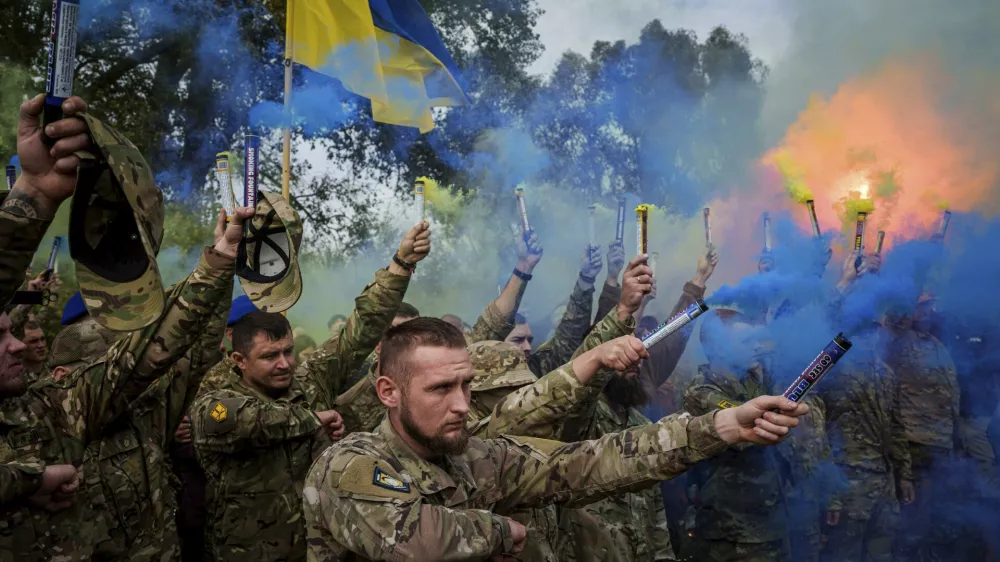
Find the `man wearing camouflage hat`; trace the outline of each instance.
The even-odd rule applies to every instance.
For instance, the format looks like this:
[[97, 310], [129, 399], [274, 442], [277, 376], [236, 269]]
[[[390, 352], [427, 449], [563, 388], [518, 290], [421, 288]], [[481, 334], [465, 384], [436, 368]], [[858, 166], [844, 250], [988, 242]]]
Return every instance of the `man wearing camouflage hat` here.
[[[231, 287], [236, 255], [235, 243], [228, 238], [205, 250], [198, 267], [173, 296], [170, 307], [165, 310], [163, 295], [150, 295], [160, 284], [148, 274], [155, 269], [154, 243], [147, 235], [162, 231], [162, 224], [155, 224], [163, 209], [142, 208], [143, 201], [159, 201], [152, 176], [135, 147], [112, 129], [82, 112], [87, 106], [75, 97], [67, 102], [75, 117], [47, 125], [46, 134], [61, 136], [51, 151], [42, 144], [38, 120], [43, 105], [41, 96], [23, 105], [17, 141], [26, 183], [41, 175], [31, 197], [16, 199], [15, 212], [51, 215], [60, 202], [75, 191], [94, 196], [80, 198], [96, 201], [110, 197], [117, 205], [93, 205], [104, 210], [96, 215], [75, 205], [70, 227], [71, 251], [87, 284], [84, 299], [92, 310], [94, 320], [108, 327], [146, 326], [117, 342], [102, 356], [83, 363], [58, 381], [48, 376], [26, 393], [23, 385], [5, 384], [0, 393], [10, 398], [3, 402], [2, 419], [6, 454], [0, 460], [82, 462], [86, 445], [102, 438], [106, 430], [154, 380], [165, 374], [185, 354], [206, 325], [214, 302]], [[20, 560], [50, 560], [69, 553], [86, 558], [100, 532], [101, 517], [86, 517], [79, 503], [59, 516], [59, 525], [44, 511], [26, 507], [4, 513], [0, 524], [10, 530], [0, 536], [0, 549]], [[69, 178], [63, 158], [53, 161], [64, 148], [83, 152], [70, 163], [78, 165], [79, 180]], [[115, 307], [87, 298], [92, 288], [117, 299]], [[132, 196], [125, 202], [115, 186]], [[120, 236], [126, 236], [132, 243], [121, 243]], [[108, 258], [124, 259], [121, 265]], [[243, 221], [237, 216], [233, 229]]]
[[[304, 363], [296, 368], [291, 330], [286, 319], [271, 311], [267, 298], [279, 298], [279, 308], [293, 291], [279, 288], [267, 289], [254, 284], [263, 281], [252, 275], [242, 280], [245, 289], [261, 310], [252, 312], [233, 326], [233, 349], [217, 387], [200, 394], [191, 410], [193, 438], [197, 453], [208, 480], [208, 496], [216, 500], [210, 504], [205, 542], [212, 560], [306, 560], [305, 530], [301, 518], [301, 487], [311, 462], [321, 450], [343, 434], [341, 416], [331, 407], [347, 376], [359, 366], [374, 348], [396, 313], [417, 263], [427, 256], [431, 246], [429, 226], [424, 221], [407, 232], [388, 267], [375, 273], [375, 280], [356, 300], [356, 307], [343, 330], [320, 346]], [[248, 266], [266, 265], [259, 251], [248, 249]], [[271, 212], [260, 206], [255, 221], [259, 233]], [[275, 207], [285, 203], [279, 196], [266, 198]], [[287, 261], [294, 262], [295, 242], [287, 246], [292, 253]]]

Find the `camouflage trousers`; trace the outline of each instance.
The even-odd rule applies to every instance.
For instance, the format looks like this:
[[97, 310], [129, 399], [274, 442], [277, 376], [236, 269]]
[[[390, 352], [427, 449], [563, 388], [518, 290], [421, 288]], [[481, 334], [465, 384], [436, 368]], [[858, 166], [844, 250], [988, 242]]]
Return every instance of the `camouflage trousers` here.
[[891, 562], [893, 541], [898, 521], [898, 505], [892, 473], [883, 473], [843, 466], [848, 486], [841, 494], [843, 508], [838, 525], [826, 529], [827, 541], [823, 551], [823, 562]]
[[823, 512], [818, 502], [806, 500], [799, 498], [789, 497], [790, 516], [789, 520], [790, 532], [789, 540], [792, 559], [796, 562], [819, 562], [822, 536], [821, 519]]
[[900, 522], [894, 545], [895, 559], [916, 562], [956, 561], [955, 553], [961, 542], [961, 523], [963, 515], [956, 494], [961, 485], [958, 481], [962, 476], [957, 472], [952, 450], [910, 442], [909, 446], [916, 489], [916, 500], [912, 505], [902, 505]]
[[699, 552], [695, 559], [704, 562], [786, 562], [788, 558], [785, 541], [781, 540], [761, 543], [740, 543], [721, 540], [702, 539], [697, 540]]

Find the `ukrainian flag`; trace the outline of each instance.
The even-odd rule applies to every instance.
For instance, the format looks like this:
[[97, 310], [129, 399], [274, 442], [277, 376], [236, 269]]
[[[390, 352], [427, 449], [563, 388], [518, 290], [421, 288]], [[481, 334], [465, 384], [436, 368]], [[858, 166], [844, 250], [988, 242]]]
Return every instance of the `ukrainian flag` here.
[[346, 89], [371, 100], [373, 116], [375, 121], [418, 128], [423, 134], [434, 128], [430, 108], [462, 105], [469, 102], [456, 80], [457, 68], [427, 14], [416, 0], [287, 0], [286, 60], [301, 64], [315, 71], [339, 79]]

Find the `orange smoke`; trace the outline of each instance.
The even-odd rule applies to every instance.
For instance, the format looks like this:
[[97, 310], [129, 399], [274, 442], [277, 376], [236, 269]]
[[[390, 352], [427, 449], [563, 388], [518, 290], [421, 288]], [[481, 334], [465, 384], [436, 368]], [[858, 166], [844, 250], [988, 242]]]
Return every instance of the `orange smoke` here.
[[860, 195], [866, 191], [876, 209], [869, 219], [870, 242], [865, 245], [871, 252], [876, 228], [888, 231], [886, 243], [926, 236], [937, 226], [943, 207], [953, 211], [995, 214], [998, 209], [994, 191], [999, 171], [994, 152], [971, 135], [967, 126], [974, 119], [995, 120], [1000, 114], [994, 106], [976, 116], [951, 95], [952, 76], [935, 61], [893, 60], [873, 73], [842, 85], [829, 100], [815, 95], [779, 144], [763, 156], [766, 192], [783, 185], [790, 193], [782, 202], [793, 214], [806, 232], [810, 227], [805, 205], [796, 201], [806, 189], [814, 198], [819, 221], [824, 232], [834, 228], [848, 234], [853, 227]]

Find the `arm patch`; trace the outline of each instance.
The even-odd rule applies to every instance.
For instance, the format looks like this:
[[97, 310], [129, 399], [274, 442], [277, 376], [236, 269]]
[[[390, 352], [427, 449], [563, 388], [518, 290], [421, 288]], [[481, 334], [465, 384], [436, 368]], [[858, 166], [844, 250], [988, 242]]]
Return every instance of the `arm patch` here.
[[370, 456], [357, 456], [349, 461], [339, 479], [338, 488], [340, 492], [363, 497], [367, 499], [388, 499], [405, 500], [417, 498], [419, 494], [410, 483], [402, 478], [385, 462]]
[[207, 404], [209, 409], [204, 419], [205, 427], [205, 433], [209, 435], [217, 435], [226, 433], [231, 431], [237, 427], [238, 416], [238, 412], [245, 399], [241, 398], [226, 398]]
[[717, 404], [720, 409], [725, 409], [732, 408], [736, 405], [726, 399], [722, 399]]

